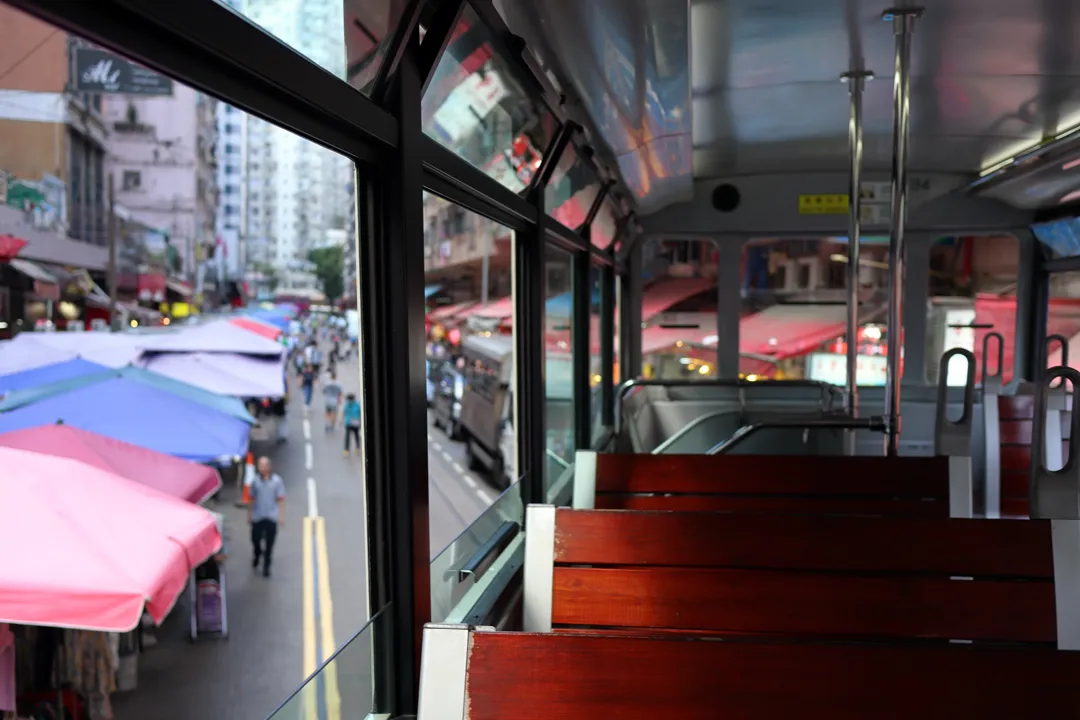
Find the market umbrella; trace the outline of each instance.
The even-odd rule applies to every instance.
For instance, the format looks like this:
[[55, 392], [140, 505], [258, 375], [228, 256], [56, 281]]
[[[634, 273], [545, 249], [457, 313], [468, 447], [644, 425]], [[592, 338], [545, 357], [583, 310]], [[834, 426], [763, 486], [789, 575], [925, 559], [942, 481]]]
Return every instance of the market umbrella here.
[[65, 457], [121, 476], [174, 497], [196, 503], [204, 502], [222, 486], [218, 471], [212, 468], [68, 425], [57, 424], [29, 428], [0, 434], [0, 447], [16, 448], [58, 457]]
[[69, 332], [21, 332], [6, 345], [0, 355], [0, 373], [10, 373], [79, 358], [108, 367], [122, 367], [134, 361], [141, 353], [139, 345], [146, 336], [133, 333]]
[[145, 352], [222, 352], [277, 357], [283, 353], [283, 347], [274, 341], [240, 329], [224, 318], [203, 324], [184, 327], [173, 333], [156, 336], [144, 336], [141, 346]]
[[[235, 416], [153, 385], [122, 376], [114, 376], [98, 382], [83, 385], [49, 395], [0, 413], [0, 433], [61, 423], [196, 462], [228, 463], [246, 452], [251, 423]], [[13, 393], [0, 404], [0, 411], [12, 400], [26, 391]]]
[[197, 402], [251, 424], [256, 422], [242, 402], [235, 398], [206, 390], [202, 387], [141, 368], [129, 366], [123, 368], [75, 377], [49, 384], [13, 392], [4, 397], [0, 404], [0, 412], [16, 409], [56, 395], [117, 378], [121, 378], [164, 390], [183, 398]]
[[0, 448], [0, 546], [7, 550], [0, 554], [0, 622], [73, 628], [121, 633], [135, 629], [145, 610], [160, 624], [187, 583], [191, 571], [219, 550], [222, 541], [213, 517], [207, 510], [133, 482], [121, 476], [72, 460], [11, 448]]
[[162, 353], [152, 355], [144, 361], [144, 368], [157, 374], [185, 381], [211, 392], [241, 398], [277, 398], [285, 395], [284, 358], [269, 358], [227, 353]]
[[271, 325], [254, 318], [244, 317], [234, 317], [229, 320], [230, 323], [240, 328], [254, 333], [262, 337], [272, 340], [276, 340], [282, 334], [280, 329]]
[[250, 318], [272, 325], [283, 332], [287, 331], [290, 325], [290, 318], [283, 314], [277, 311], [272, 310], [270, 311], [254, 311], [247, 314]]
[[109, 370], [105, 366], [78, 358], [8, 374], [0, 375], [0, 397], [14, 391], [37, 387], [60, 381], [67, 380]]

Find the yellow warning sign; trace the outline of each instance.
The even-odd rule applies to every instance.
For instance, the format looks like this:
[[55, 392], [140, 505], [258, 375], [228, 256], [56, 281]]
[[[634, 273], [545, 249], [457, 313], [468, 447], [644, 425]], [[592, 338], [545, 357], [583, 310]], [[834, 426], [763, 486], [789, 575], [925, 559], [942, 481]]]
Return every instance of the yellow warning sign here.
[[847, 194], [828, 194], [824, 195], [799, 195], [799, 214], [846, 214], [849, 210], [849, 198]]

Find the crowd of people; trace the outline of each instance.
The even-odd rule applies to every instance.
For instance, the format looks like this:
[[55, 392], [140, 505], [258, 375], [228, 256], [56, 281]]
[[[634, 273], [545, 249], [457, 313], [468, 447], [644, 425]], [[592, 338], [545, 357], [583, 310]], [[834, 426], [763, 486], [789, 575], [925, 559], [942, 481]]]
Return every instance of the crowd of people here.
[[[304, 400], [304, 413], [308, 415], [318, 385], [323, 400], [324, 416], [324, 431], [329, 434], [335, 432], [340, 421], [344, 429], [344, 456], [359, 453], [360, 443], [359, 436], [361, 411], [359, 401], [355, 393], [345, 393], [337, 375], [338, 362], [349, 359], [354, 347], [338, 325], [332, 323], [322, 326], [304, 326], [292, 352], [292, 361]], [[330, 345], [325, 357], [319, 340]], [[323, 373], [324, 360], [326, 369]]]

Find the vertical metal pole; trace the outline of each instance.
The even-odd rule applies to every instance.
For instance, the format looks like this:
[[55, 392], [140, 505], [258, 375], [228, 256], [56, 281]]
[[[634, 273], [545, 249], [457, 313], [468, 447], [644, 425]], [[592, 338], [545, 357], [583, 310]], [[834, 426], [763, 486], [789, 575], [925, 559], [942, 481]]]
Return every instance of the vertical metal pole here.
[[[850, 170], [849, 179], [849, 215], [847, 285], [846, 362], [846, 394], [845, 403], [847, 414], [853, 418], [858, 417], [858, 391], [857, 366], [860, 272], [861, 216], [861, 171], [863, 152], [862, 99], [865, 81], [873, 78], [873, 73], [868, 71], [849, 71], [840, 77], [848, 85], [850, 100], [849, 123], [848, 133]], [[849, 430], [847, 434], [847, 454], [856, 455], [857, 430]]]
[[891, 182], [891, 206], [892, 216], [889, 251], [890, 269], [885, 413], [887, 422], [885, 453], [890, 456], [898, 456], [900, 433], [900, 364], [903, 332], [902, 313], [904, 267], [904, 235], [907, 210], [906, 201], [907, 154], [908, 148], [911, 41], [915, 20], [922, 12], [922, 8], [894, 8], [884, 12], [882, 18], [893, 23], [895, 42], [893, 144]]
[[110, 330], [116, 333], [119, 329], [118, 306], [117, 302], [118, 282], [118, 265], [117, 261], [118, 227], [115, 205], [114, 176], [109, 172], [107, 189], [108, 195], [108, 252], [107, 281], [109, 300], [109, 314]]

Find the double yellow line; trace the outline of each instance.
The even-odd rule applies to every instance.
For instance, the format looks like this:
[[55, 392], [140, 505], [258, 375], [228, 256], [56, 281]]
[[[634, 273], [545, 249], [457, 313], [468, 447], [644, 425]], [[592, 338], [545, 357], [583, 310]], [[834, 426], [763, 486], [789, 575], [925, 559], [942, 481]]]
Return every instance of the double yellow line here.
[[[328, 555], [324, 519], [320, 516], [304, 516], [303, 521], [302, 551], [303, 555], [303, 675], [308, 678], [336, 649], [333, 626], [333, 608], [330, 585]], [[341, 720], [341, 702], [338, 683], [337, 662], [328, 665], [303, 689], [304, 720]], [[320, 712], [320, 696], [324, 703], [325, 714]]]

